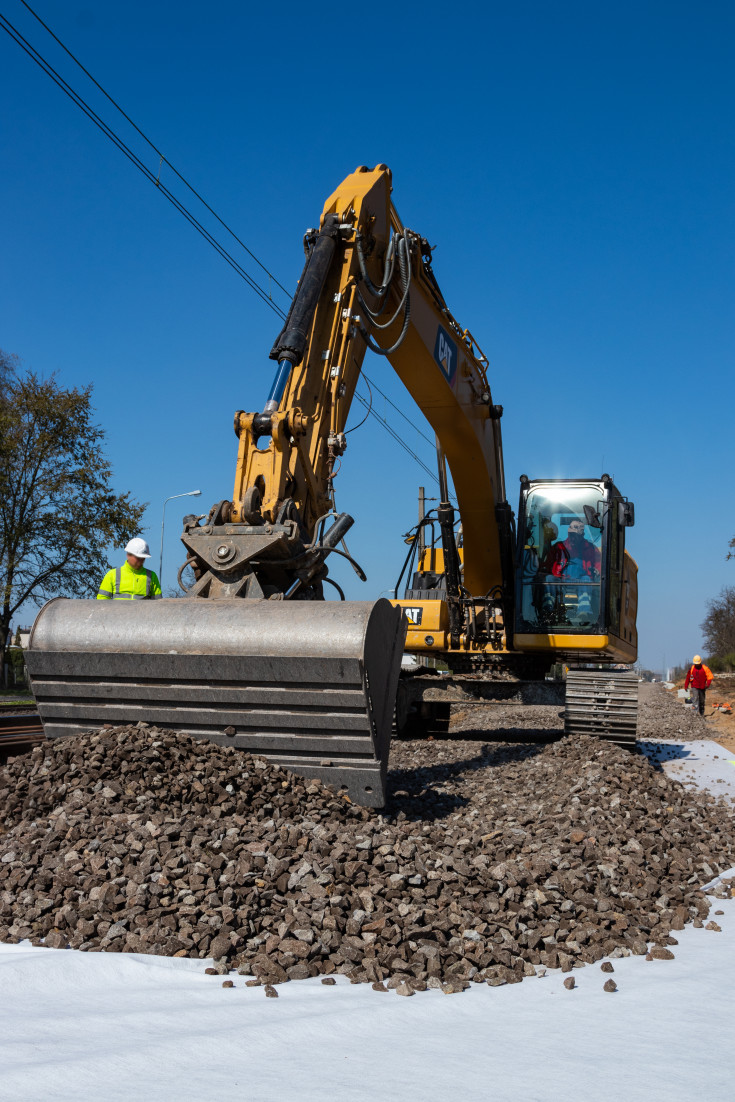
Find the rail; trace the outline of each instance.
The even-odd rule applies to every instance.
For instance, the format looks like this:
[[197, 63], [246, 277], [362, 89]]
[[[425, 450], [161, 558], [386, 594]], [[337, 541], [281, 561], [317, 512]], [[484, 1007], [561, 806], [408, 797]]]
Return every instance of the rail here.
[[36, 712], [0, 712], [0, 762], [4, 761], [11, 756], [31, 749], [46, 739], [40, 715]]

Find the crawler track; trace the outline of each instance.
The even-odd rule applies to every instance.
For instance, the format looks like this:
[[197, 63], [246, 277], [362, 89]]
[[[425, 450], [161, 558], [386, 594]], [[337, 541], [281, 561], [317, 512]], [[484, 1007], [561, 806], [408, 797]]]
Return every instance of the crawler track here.
[[609, 670], [569, 670], [567, 675], [564, 732], [568, 735], [589, 735], [624, 746], [635, 747], [637, 732], [638, 702], [639, 683], [635, 673], [629, 671]]

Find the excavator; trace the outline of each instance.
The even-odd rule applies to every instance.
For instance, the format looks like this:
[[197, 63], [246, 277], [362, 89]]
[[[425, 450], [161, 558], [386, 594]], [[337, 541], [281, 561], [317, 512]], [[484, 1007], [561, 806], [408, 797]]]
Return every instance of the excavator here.
[[[29, 642], [28, 669], [47, 737], [66, 736], [110, 724], [152, 723], [237, 748], [333, 785], [356, 804], [384, 806], [390, 739], [452, 700], [535, 700], [554, 672], [566, 670], [565, 731], [635, 743], [638, 681], [626, 666], [636, 661], [637, 566], [625, 548], [625, 530], [634, 523], [634, 508], [609, 477], [543, 480], [521, 476], [517, 518], [506, 498], [501, 429], [502, 407], [492, 402], [487, 359], [472, 335], [452, 316], [436, 280], [429, 241], [403, 224], [392, 202], [392, 175], [387, 166], [356, 168], [326, 201], [318, 227], [304, 234], [305, 264], [286, 319], [269, 356], [276, 364], [273, 385], [260, 412], [236, 411], [233, 422], [238, 445], [233, 495], [214, 504], [207, 516], [185, 516], [181, 539], [187, 555], [178, 576], [185, 596], [140, 602], [54, 598], [39, 611]], [[367, 349], [386, 357], [436, 434], [439, 501], [407, 536], [409, 551], [393, 600], [348, 601], [328, 570], [330, 556], [344, 557], [365, 580], [345, 541], [354, 518], [336, 508], [335, 480], [347, 445], [346, 424]]]

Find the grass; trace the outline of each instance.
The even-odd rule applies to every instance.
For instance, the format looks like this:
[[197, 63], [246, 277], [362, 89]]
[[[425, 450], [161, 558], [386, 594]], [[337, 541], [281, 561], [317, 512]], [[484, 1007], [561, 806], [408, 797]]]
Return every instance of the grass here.
[[29, 690], [25, 689], [21, 690], [15, 690], [11, 689], [3, 690], [0, 689], [0, 708], [9, 707], [20, 704], [27, 705], [33, 705], [35, 702]]

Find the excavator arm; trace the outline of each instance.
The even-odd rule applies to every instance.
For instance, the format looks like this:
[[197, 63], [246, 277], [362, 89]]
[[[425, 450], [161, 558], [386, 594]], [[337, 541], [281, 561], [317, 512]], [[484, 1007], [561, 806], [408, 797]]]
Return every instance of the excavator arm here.
[[178, 577], [190, 566], [195, 579], [183, 599], [165, 598], [152, 603], [55, 599], [40, 611], [31, 634], [27, 664], [47, 737], [60, 737], [108, 724], [146, 722], [268, 757], [303, 776], [328, 781], [354, 802], [382, 807], [395, 699], [406, 632], [403, 610], [386, 601], [340, 602], [322, 600], [329, 554], [348, 554], [341, 544], [353, 518], [335, 512], [332, 484], [335, 464], [345, 447], [344, 427], [365, 351], [365, 340], [356, 317], [359, 268], [354, 242], [358, 231], [371, 241], [367, 268], [378, 278], [378, 257], [385, 253], [391, 236], [389, 172], [381, 168], [372, 174], [355, 174], [353, 187], [343, 185], [328, 202], [319, 229], [306, 235], [307, 260], [289, 315], [272, 353], [278, 364], [272, 391], [260, 413], [237, 412], [234, 422], [239, 444], [234, 495], [215, 504], [206, 518], [185, 517], [182, 539], [188, 555]]
[[[338, 533], [315, 542], [317, 525], [335, 509], [334, 470], [346, 446], [345, 427], [367, 347], [386, 356], [436, 433], [438, 444], [452, 474], [463, 529], [464, 557], [462, 592], [481, 598], [499, 591], [510, 605], [512, 591], [513, 521], [506, 501], [500, 423], [502, 408], [493, 404], [487, 374], [487, 362], [467, 329], [462, 329], [448, 309], [431, 268], [431, 250], [425, 239], [404, 227], [391, 201], [391, 172], [382, 165], [371, 171], [360, 167], [326, 201], [319, 229], [306, 234], [307, 260], [289, 315], [271, 353], [278, 365], [272, 389], [261, 413], [238, 412], [234, 418], [239, 447], [233, 498], [200, 528], [191, 526], [183, 536], [199, 578], [192, 595], [230, 594], [237, 579], [244, 593], [302, 599], [322, 594], [316, 588], [326, 577], [325, 561], [352, 518], [337, 517]], [[221, 536], [258, 548], [256, 557], [221, 551], [208, 531], [214, 524]], [[448, 524], [449, 497], [445, 490], [442, 503], [444, 527]], [[296, 525], [292, 535], [282, 532], [288, 521]], [[264, 548], [264, 535], [272, 536], [269, 549]]]

